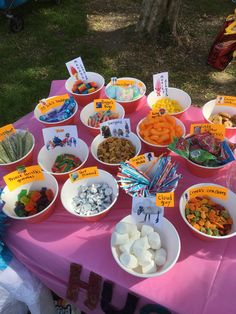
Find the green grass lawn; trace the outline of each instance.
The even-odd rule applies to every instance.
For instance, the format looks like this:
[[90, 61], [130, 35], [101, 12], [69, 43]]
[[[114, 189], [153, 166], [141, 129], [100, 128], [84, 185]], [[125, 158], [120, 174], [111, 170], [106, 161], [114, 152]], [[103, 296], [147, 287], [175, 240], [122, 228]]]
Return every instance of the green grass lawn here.
[[68, 75], [65, 63], [73, 58], [81, 56], [87, 70], [98, 72], [104, 76], [107, 84], [111, 76], [131, 76], [139, 78], [146, 83], [148, 92], [152, 91], [152, 75], [162, 71], [169, 71], [169, 85], [181, 88], [190, 94], [194, 104], [201, 105], [213, 98], [218, 94], [235, 95], [236, 77], [236, 62], [232, 62], [224, 71], [220, 72], [206, 65], [208, 51], [225, 17], [233, 12], [234, 6], [232, 2], [227, 0], [218, 1], [212, 0], [207, 1], [201, 0], [197, 1], [189, 0], [184, 1], [181, 11], [179, 29], [181, 45], [177, 46], [172, 42], [165, 40], [143, 39], [135, 33], [135, 26], [137, 22], [141, 1], [121, 0], [114, 5], [114, 1], [82, 1], [62, 0], [61, 5], [57, 6], [51, 1], [36, 2], [30, 1], [15, 10], [24, 16], [25, 27], [22, 32], [15, 34], [9, 32], [4, 15], [0, 20], [0, 51], [1, 61], [0, 82], [1, 126], [15, 121], [24, 115], [33, 110], [39, 99], [47, 97], [50, 89], [51, 81], [58, 79], [66, 79]]

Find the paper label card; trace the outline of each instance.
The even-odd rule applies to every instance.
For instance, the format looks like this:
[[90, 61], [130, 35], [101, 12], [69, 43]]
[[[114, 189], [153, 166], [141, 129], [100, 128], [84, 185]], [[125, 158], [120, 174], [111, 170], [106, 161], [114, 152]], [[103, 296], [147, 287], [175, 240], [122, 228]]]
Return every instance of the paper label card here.
[[126, 138], [129, 137], [131, 131], [130, 120], [131, 119], [114, 119], [101, 123], [100, 126], [100, 131], [101, 135], [105, 138], [112, 137], [122, 137]]
[[153, 160], [155, 157], [153, 152], [148, 152], [150, 153], [144, 153], [146, 154], [139, 155], [130, 159], [129, 162], [135, 167], [142, 165]]
[[84, 81], [88, 80], [88, 76], [87, 74], [82, 60], [81, 57], [78, 57], [66, 63], [66, 66], [69, 72], [71, 77], [72, 77], [76, 80], [80, 80]]
[[131, 214], [135, 219], [137, 222], [150, 224], [153, 225], [161, 224], [163, 216], [164, 216], [164, 207], [160, 206], [156, 206], [155, 199], [155, 197], [133, 197], [132, 200], [132, 210]]
[[0, 141], [4, 140], [5, 138], [6, 137], [11, 135], [12, 134], [16, 133], [16, 131], [13, 125], [11, 124], [7, 124], [9, 125], [6, 125], [0, 128]]
[[70, 174], [69, 175], [71, 182], [73, 183], [77, 181], [81, 180], [85, 178], [95, 177], [99, 175], [99, 172], [97, 166], [92, 166], [94, 167], [89, 167], [81, 169], [80, 169], [77, 171]]
[[157, 206], [170, 207], [174, 207], [174, 192], [168, 192], [164, 193], [157, 193], [156, 196], [156, 204]]
[[163, 72], [161, 73], [160, 73], [153, 75], [153, 86], [155, 93], [156, 91], [157, 96], [168, 96], [168, 72]]
[[190, 129], [190, 134], [196, 134], [208, 132], [218, 139], [223, 140], [225, 136], [225, 126], [220, 124], [212, 124], [208, 123], [210, 124], [191, 124]]
[[109, 110], [111, 111], [115, 111], [116, 107], [116, 101], [112, 99], [95, 99], [94, 102], [94, 110], [97, 112], [101, 111], [105, 111]]
[[112, 77], [111, 80], [111, 85], [114, 85], [123, 87], [127, 87], [131, 86], [135, 84], [135, 80], [129, 79], [117, 79], [117, 77]]
[[47, 99], [44, 99], [40, 100], [40, 101], [37, 107], [38, 107], [39, 111], [43, 114], [47, 113], [49, 111], [54, 108], [59, 107], [63, 105], [65, 101], [69, 99], [69, 95], [67, 94], [63, 94], [65, 95], [62, 95], [51, 97]]
[[11, 191], [25, 184], [35, 181], [39, 181], [44, 179], [44, 176], [41, 168], [38, 164], [33, 166], [26, 167], [22, 166], [18, 168], [19, 169], [6, 175], [3, 178], [10, 191]]
[[74, 125], [70, 125], [66, 126], [62, 126], [46, 128], [42, 129], [45, 146], [46, 146], [47, 150], [49, 150], [53, 149], [57, 147], [67, 147], [65, 146], [72, 147], [76, 147], [78, 144], [78, 136], [77, 127]]
[[203, 197], [202, 196], [206, 195], [211, 197], [218, 198], [222, 200], [226, 200], [228, 197], [228, 189], [223, 187], [209, 186], [204, 186], [202, 187], [189, 189], [188, 194], [189, 199], [199, 196]]
[[236, 107], [236, 97], [234, 96], [226, 96], [218, 95], [216, 99], [216, 105], [219, 106], [227, 106]]

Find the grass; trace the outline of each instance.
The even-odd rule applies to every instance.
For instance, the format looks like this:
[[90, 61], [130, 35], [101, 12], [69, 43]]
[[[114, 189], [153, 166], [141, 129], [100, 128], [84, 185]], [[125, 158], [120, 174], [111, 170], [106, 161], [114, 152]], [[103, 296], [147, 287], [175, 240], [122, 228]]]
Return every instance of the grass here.
[[65, 63], [73, 58], [81, 56], [87, 70], [98, 72], [103, 75], [107, 83], [111, 76], [131, 76], [139, 78], [146, 83], [148, 94], [152, 89], [152, 75], [162, 71], [169, 71], [169, 85], [181, 88], [190, 94], [194, 104], [201, 106], [207, 101], [213, 98], [218, 94], [235, 95], [236, 77], [235, 60], [222, 72], [216, 70], [206, 64], [208, 52], [215, 37], [226, 16], [233, 13], [234, 7], [233, 3], [228, 0], [217, 1], [213, 0], [184, 0], [179, 21], [179, 30], [181, 42], [180, 47], [166, 38], [160, 40], [141, 38], [135, 31], [135, 24], [137, 24], [141, 0], [121, 0], [114, 5], [114, 1], [109, 0], [85, 1], [62, 0], [61, 5], [57, 6], [51, 1], [36, 2], [31, 1], [14, 10], [24, 16], [25, 28], [22, 32], [15, 34], [9, 33], [4, 16], [0, 20], [0, 51], [1, 61], [0, 84], [0, 102], [1, 106], [0, 121], [1, 126], [15, 121], [24, 115], [33, 110], [38, 100], [48, 96], [52, 80], [68, 78], [68, 74]]

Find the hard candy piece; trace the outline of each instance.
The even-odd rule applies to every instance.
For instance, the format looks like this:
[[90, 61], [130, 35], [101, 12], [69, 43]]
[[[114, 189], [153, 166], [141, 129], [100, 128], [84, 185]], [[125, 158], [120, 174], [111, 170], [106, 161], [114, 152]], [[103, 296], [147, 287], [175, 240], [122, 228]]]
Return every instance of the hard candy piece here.
[[126, 244], [127, 243], [129, 242], [129, 237], [127, 233], [125, 234], [120, 234], [116, 232], [113, 232], [111, 240], [111, 242], [113, 246]]
[[141, 236], [143, 237], [153, 232], [154, 232], [154, 231], [153, 227], [152, 227], [148, 225], [142, 225], [141, 232]]
[[137, 267], [138, 265], [137, 259], [134, 255], [125, 253], [122, 253], [120, 256], [120, 260], [121, 264], [130, 269], [133, 269]]
[[150, 263], [144, 266], [142, 266], [142, 273], [145, 274], [155, 273], [157, 270], [155, 262], [152, 260], [151, 259]]
[[165, 249], [163, 248], [159, 248], [161, 249], [156, 250], [155, 254], [155, 258], [154, 259], [157, 266], [163, 266], [166, 262], [167, 257], [167, 253]]
[[156, 249], [160, 249], [161, 247], [161, 240], [159, 234], [156, 232], [151, 232], [153, 233], [149, 233], [147, 237], [148, 237], [148, 241], [151, 248], [155, 250]]

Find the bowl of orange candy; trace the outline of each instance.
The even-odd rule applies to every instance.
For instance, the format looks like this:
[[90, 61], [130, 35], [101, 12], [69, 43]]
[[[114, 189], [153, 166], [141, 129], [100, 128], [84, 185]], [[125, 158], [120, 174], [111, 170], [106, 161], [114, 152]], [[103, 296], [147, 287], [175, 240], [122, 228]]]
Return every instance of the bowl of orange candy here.
[[143, 143], [143, 144], [147, 149], [152, 151], [155, 153], [160, 154], [168, 151], [167, 146], [173, 142], [174, 138], [178, 138], [185, 135], [186, 131], [185, 127], [182, 121], [175, 117], [168, 114], [158, 115], [154, 112], [150, 111], [149, 114], [138, 123], [136, 130], [138, 136]]

